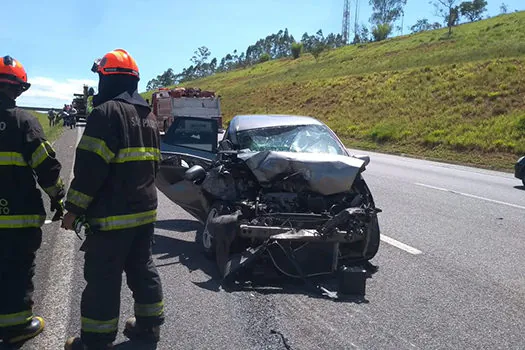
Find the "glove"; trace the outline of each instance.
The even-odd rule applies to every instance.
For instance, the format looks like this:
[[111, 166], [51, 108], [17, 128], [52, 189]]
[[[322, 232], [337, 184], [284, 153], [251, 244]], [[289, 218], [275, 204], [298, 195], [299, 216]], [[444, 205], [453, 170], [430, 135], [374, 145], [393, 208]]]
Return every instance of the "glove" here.
[[53, 216], [52, 221], [58, 221], [63, 218], [65, 207], [64, 209], [64, 204], [62, 199], [54, 198], [52, 200], [51, 198], [51, 203], [50, 210], [52, 211], [56, 211], [55, 215]]

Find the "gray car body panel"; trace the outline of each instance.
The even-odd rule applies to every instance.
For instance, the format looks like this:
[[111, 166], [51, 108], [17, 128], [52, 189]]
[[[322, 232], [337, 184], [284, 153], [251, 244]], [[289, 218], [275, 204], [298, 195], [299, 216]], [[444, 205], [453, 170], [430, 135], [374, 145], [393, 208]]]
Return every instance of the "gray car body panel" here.
[[327, 154], [264, 151], [255, 153], [241, 154], [238, 157], [244, 161], [261, 184], [268, 184], [274, 181], [280, 180], [285, 176], [299, 175], [306, 180], [310, 191], [324, 195], [330, 195], [343, 192], [348, 191], [365, 163], [363, 160], [346, 156]]

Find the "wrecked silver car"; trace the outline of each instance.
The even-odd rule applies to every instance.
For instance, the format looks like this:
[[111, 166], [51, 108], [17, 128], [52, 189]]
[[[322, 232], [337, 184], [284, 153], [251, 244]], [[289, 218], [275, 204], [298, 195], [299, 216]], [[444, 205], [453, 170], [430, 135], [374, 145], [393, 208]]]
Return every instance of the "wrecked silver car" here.
[[373, 266], [367, 262], [376, 255], [380, 244], [380, 234], [377, 215], [380, 211], [375, 205], [372, 195], [362, 175], [369, 161], [368, 157], [351, 156], [334, 132], [315, 118], [292, 116], [251, 115], [234, 117], [220, 142], [215, 121], [198, 118], [177, 118], [164, 137], [161, 148], [163, 160], [156, 182], [158, 189], [202, 223], [205, 227], [197, 235], [197, 240], [206, 254], [216, 259], [220, 271], [225, 280], [233, 280], [241, 274], [256, 270], [257, 262], [272, 266], [281, 274], [301, 279], [335, 273], [351, 266]]

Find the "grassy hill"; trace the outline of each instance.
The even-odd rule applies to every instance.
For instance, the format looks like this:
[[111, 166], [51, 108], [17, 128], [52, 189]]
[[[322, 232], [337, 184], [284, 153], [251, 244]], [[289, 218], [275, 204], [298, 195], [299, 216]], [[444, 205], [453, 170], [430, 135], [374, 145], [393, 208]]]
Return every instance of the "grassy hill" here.
[[46, 136], [49, 141], [52, 142], [59, 138], [64, 130], [62, 126], [62, 122], [61, 122], [54, 126], [53, 127], [49, 126], [49, 121], [46, 113], [41, 113], [34, 111], [30, 111], [30, 113], [37, 117], [40, 123], [41, 124]]
[[[337, 132], [347, 146], [384, 152], [398, 153], [500, 169], [510, 169], [518, 155], [525, 155], [525, 12], [518, 12], [456, 27], [451, 38], [446, 35], [448, 29], [443, 29], [395, 38], [382, 42], [348, 46], [323, 53], [317, 62], [311, 55], [306, 54], [296, 60], [290, 58], [271, 61], [240, 70], [219, 74], [184, 85], [214, 90], [221, 94], [223, 111], [226, 121], [236, 114], [249, 113], [275, 113], [311, 115], [324, 121]], [[150, 92], [144, 94], [148, 99]]]

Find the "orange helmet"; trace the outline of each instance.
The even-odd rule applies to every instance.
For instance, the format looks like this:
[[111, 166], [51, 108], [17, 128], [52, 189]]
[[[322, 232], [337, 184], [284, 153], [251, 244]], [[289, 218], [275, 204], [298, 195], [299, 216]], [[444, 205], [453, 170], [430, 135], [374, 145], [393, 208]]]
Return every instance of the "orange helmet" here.
[[27, 81], [27, 75], [24, 68], [20, 62], [10, 56], [4, 56], [0, 61], [0, 83], [6, 83], [15, 85], [19, 85], [23, 91], [29, 89], [30, 85]]
[[103, 75], [113, 75], [118, 74], [131, 75], [139, 79], [139, 70], [135, 60], [123, 49], [116, 49], [106, 54], [102, 59], [97, 59], [94, 63], [91, 70], [96, 73], [99, 73]]

